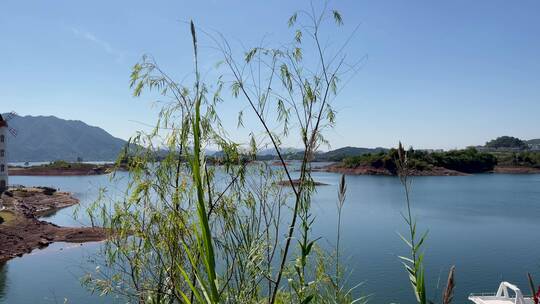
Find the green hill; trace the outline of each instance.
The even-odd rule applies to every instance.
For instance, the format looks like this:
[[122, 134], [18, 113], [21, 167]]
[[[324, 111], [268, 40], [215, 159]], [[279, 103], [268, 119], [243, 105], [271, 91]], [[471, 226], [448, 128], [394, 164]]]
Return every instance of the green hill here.
[[315, 157], [319, 161], [340, 161], [344, 159], [344, 158], [362, 155], [370, 153], [386, 152], [388, 149], [378, 147], [376, 148], [372, 148], [352, 147], [348, 146], [345, 147], [319, 154]]
[[88, 125], [81, 121], [61, 119], [53, 116], [13, 116], [8, 123], [10, 127], [17, 130], [17, 136], [8, 136], [8, 160], [12, 162], [35, 161], [52, 161], [57, 160], [76, 161], [79, 156], [85, 161], [106, 161], [115, 160], [119, 152], [126, 142], [124, 140], [114, 137], [101, 128]]
[[[340, 161], [348, 157], [358, 156], [363, 154], [385, 152], [389, 149], [379, 147], [375, 148], [371, 148], [353, 147], [348, 146], [326, 152], [317, 152], [314, 157], [314, 161]], [[285, 159], [290, 160], [301, 160], [303, 156], [303, 150], [290, 148], [283, 154]], [[260, 154], [256, 157], [260, 160], [268, 160], [277, 159], [277, 156], [273, 154]]]

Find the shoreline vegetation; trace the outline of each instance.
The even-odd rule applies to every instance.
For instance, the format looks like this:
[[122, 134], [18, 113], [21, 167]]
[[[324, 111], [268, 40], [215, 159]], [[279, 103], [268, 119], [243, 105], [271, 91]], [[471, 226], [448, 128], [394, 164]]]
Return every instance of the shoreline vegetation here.
[[[9, 166], [9, 175], [14, 176], [73, 176], [96, 175], [108, 174], [119, 168], [114, 164], [96, 164], [77, 162], [55, 161], [48, 164], [33, 166]], [[119, 167], [124, 169], [124, 166]]]
[[44, 248], [54, 242], [60, 242], [79, 243], [97, 241], [103, 241], [106, 237], [105, 229], [94, 227], [62, 227], [46, 221], [40, 220], [39, 217], [53, 213], [61, 209], [78, 204], [78, 200], [66, 192], [60, 192], [55, 189], [46, 187], [18, 187], [9, 189], [0, 194], [0, 202], [4, 209], [0, 211], [0, 263], [31, 252], [35, 249]]
[[[540, 152], [523, 151], [519, 152], [498, 151], [494, 152], [482, 152], [474, 148], [442, 152], [428, 152], [421, 150], [415, 150], [411, 148], [408, 152], [413, 160], [410, 176], [463, 176], [480, 173], [511, 174], [540, 174]], [[391, 149], [386, 151], [380, 150], [376, 153], [368, 153], [352, 156], [336, 156], [334, 161], [329, 165], [313, 168], [313, 171], [337, 173], [351, 175], [371, 175], [396, 176], [396, 149]], [[9, 174], [13, 176], [80, 176], [109, 174], [116, 170], [129, 170], [129, 161], [125, 160], [120, 165], [111, 163], [103, 164], [97, 164], [77, 162], [55, 161], [50, 163], [36, 166], [9, 166]], [[239, 161], [248, 164], [254, 162], [267, 162], [274, 166], [280, 166], [280, 161], [270, 160], [265, 157], [252, 160], [239, 156]], [[207, 165], [216, 166], [224, 166], [231, 161], [209, 156]], [[298, 160], [291, 159], [285, 162], [289, 165]], [[316, 158], [311, 162], [316, 163], [325, 161]]]
[[[540, 174], [540, 152], [480, 152], [474, 148], [441, 152], [430, 152], [415, 150], [411, 147], [408, 152], [411, 161], [409, 175], [414, 176], [460, 176], [481, 173], [524, 174]], [[320, 171], [357, 175], [383, 175], [394, 176], [398, 175], [396, 160], [397, 156], [397, 150], [391, 148], [388, 152], [371, 153], [345, 158], [340, 162], [318, 169]]]

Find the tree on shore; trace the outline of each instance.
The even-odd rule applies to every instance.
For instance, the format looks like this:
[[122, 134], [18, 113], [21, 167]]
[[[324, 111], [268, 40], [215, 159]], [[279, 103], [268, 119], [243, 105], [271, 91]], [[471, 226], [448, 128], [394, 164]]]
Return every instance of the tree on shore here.
[[501, 136], [486, 143], [485, 146], [489, 148], [508, 148], [527, 149], [529, 148], [528, 144], [522, 140], [518, 138], [509, 136]]

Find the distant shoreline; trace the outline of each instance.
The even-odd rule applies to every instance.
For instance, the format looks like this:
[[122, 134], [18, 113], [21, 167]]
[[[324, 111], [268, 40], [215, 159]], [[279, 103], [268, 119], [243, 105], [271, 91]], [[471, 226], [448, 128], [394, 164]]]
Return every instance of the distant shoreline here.
[[[101, 164], [69, 163], [69, 166], [63, 167], [48, 166], [46, 165], [25, 167], [17, 166], [9, 166], [9, 174], [12, 176], [76, 176], [99, 175], [108, 174], [115, 169], [115, 164]], [[396, 174], [383, 167], [376, 167], [368, 165], [361, 165], [354, 167], [346, 167], [340, 162], [336, 162], [323, 167], [313, 168], [313, 171], [336, 173], [351, 175], [396, 176]], [[468, 173], [449, 169], [442, 167], [434, 166], [425, 170], [419, 170], [415, 169], [410, 171], [410, 176], [465, 176], [480, 173]], [[482, 172], [482, 174], [486, 173], [501, 174], [540, 174], [540, 168], [520, 166], [498, 165], [491, 171]], [[276, 162], [272, 162], [273, 165], [281, 165], [281, 163]]]
[[61, 168], [55, 167], [38, 166], [26, 167], [9, 167], [9, 175], [12, 176], [75, 176], [96, 175], [100, 175], [110, 173], [114, 169], [114, 165], [110, 164], [104, 165], [98, 165], [85, 164], [75, 167], [65, 167]]
[[492, 172], [492, 173], [509, 174], [540, 174], [540, 168], [529, 167], [517, 166], [496, 166]]
[[[410, 175], [413, 176], [467, 176], [477, 174], [532, 174], [540, 174], [540, 168], [513, 166], [495, 166], [494, 170], [481, 173], [467, 173], [448, 169], [440, 167], [434, 167], [428, 170], [411, 170]], [[324, 172], [337, 173], [349, 175], [366, 175], [395, 176], [397, 175], [384, 168], [378, 168], [371, 166], [364, 165], [353, 168], [344, 167], [339, 163], [336, 163], [320, 168], [314, 170]]]

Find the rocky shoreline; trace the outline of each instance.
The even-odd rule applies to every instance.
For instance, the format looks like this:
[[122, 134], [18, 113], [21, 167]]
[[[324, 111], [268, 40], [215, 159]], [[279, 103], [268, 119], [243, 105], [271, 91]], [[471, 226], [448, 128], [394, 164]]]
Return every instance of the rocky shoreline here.
[[67, 242], [78, 243], [104, 240], [107, 236], [105, 230], [101, 228], [79, 227], [62, 227], [46, 221], [41, 220], [37, 217], [60, 209], [78, 204], [78, 200], [65, 192], [59, 192], [51, 188], [32, 188], [20, 187], [18, 188], [11, 188], [0, 195], [0, 206], [4, 206], [0, 213], [3, 221], [0, 225], [0, 262], [4, 262], [12, 258], [21, 256], [38, 248], [43, 248], [54, 242]]

